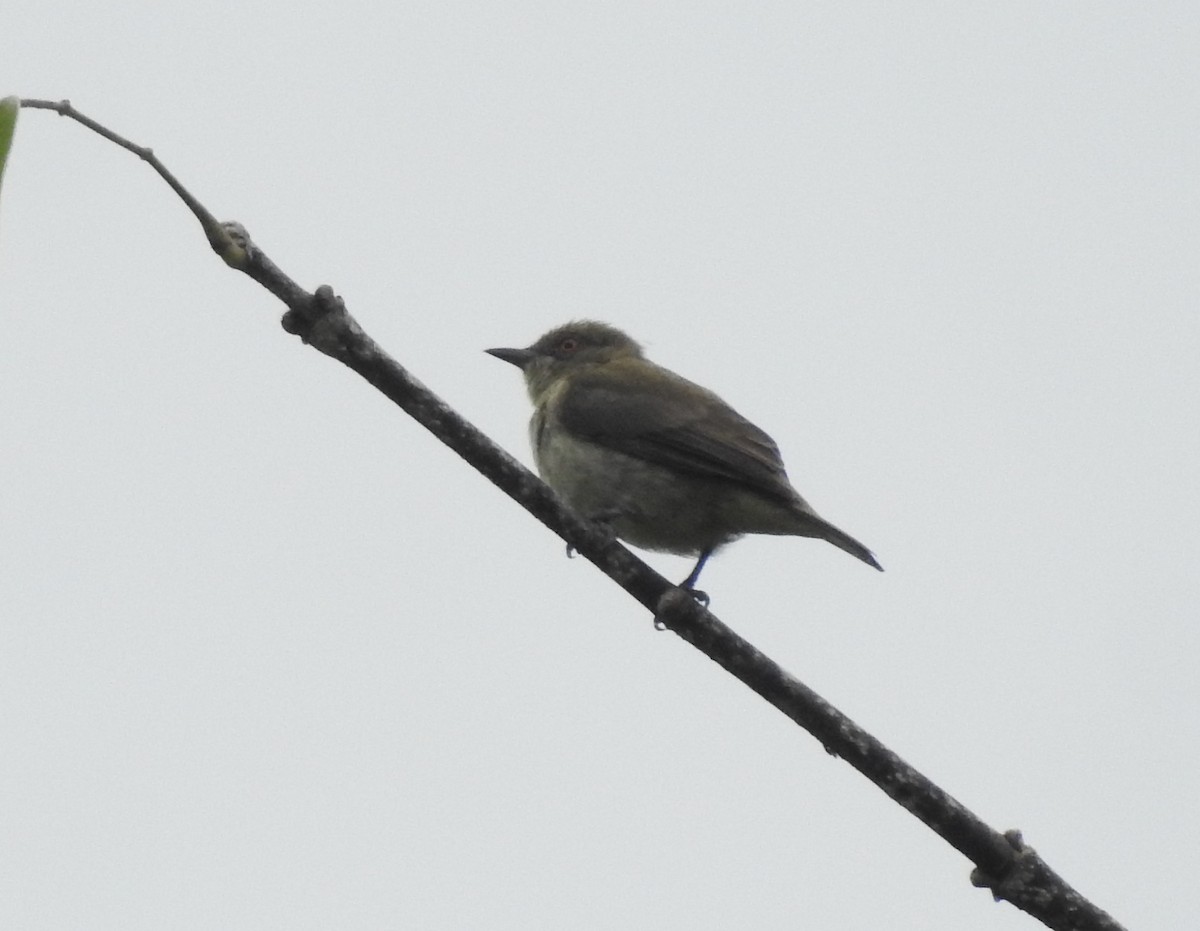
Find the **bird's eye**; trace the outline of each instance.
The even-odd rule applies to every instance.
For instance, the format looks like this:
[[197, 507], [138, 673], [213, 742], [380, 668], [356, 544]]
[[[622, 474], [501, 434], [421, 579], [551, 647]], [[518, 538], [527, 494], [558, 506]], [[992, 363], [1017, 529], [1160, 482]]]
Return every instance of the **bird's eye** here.
[[577, 339], [573, 337], [566, 337], [560, 341], [558, 348], [560, 354], [565, 355], [570, 355], [577, 351], [579, 347], [579, 343]]

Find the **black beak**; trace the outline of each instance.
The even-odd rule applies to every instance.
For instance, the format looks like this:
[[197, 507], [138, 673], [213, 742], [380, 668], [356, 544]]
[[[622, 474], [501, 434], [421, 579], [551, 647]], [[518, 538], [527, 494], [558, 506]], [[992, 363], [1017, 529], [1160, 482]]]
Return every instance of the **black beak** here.
[[533, 359], [536, 354], [529, 348], [492, 348], [484, 351], [523, 370]]

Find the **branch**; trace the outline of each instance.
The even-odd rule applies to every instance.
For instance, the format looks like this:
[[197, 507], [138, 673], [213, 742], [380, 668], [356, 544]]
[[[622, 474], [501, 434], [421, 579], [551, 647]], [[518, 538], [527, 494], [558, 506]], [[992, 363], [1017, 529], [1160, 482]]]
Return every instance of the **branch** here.
[[349, 314], [340, 298], [326, 285], [309, 294], [285, 274], [255, 245], [240, 223], [220, 223], [162, 164], [151, 149], [136, 145], [78, 112], [68, 103], [26, 99], [22, 107], [51, 110], [76, 121], [143, 159], [165, 180], [199, 220], [211, 247], [226, 263], [260, 283], [289, 308], [281, 320], [285, 330], [359, 374], [600, 569], [654, 615], [656, 625], [671, 630], [727, 670], [819, 740], [828, 752], [846, 761], [975, 864], [970, 881], [991, 890], [995, 899], [1008, 901], [1057, 931], [1123, 931], [1116, 921], [1073, 889], [1024, 843], [1018, 831], [997, 832], [860, 727], [618, 543], [608, 531], [572, 513], [544, 483], [441, 400], [375, 343]]

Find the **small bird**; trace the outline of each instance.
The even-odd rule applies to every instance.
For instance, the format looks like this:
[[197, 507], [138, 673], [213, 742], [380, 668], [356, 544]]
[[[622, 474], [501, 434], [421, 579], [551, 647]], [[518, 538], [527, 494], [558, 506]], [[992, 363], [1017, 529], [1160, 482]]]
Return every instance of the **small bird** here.
[[699, 558], [681, 587], [693, 591], [706, 561], [718, 548], [748, 533], [804, 536], [822, 538], [882, 572], [882, 568], [866, 546], [820, 517], [790, 484], [775, 441], [712, 392], [646, 359], [640, 345], [620, 330], [601, 322], [577, 321], [553, 329], [527, 348], [492, 348], [485, 352], [521, 368], [535, 409], [529, 427], [535, 461], [542, 478], [576, 513], [607, 525], [621, 539], [645, 549]]

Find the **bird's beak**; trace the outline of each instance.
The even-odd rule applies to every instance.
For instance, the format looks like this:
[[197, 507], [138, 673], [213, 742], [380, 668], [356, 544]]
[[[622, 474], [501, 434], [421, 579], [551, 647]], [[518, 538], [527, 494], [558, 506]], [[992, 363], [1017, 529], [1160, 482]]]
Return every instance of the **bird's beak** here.
[[523, 370], [535, 357], [534, 351], [527, 348], [493, 348], [485, 350], [488, 354], [510, 363]]

